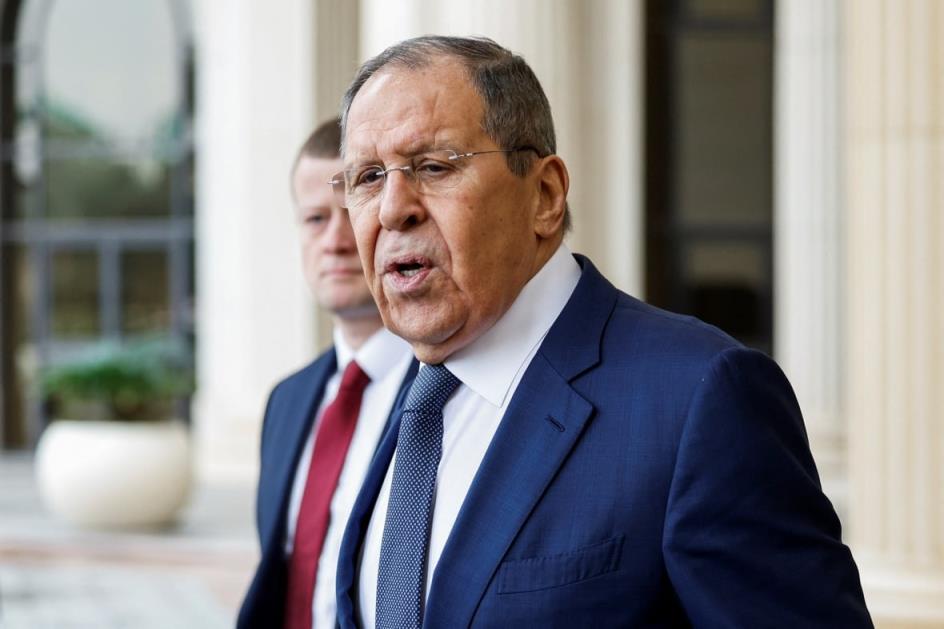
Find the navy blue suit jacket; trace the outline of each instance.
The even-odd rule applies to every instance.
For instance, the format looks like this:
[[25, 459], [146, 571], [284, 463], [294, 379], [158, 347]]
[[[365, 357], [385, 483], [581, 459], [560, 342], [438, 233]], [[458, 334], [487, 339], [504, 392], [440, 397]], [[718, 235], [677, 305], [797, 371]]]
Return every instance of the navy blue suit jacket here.
[[[436, 568], [425, 612], [425, 627], [519, 627], [871, 627], [855, 563], [840, 539], [839, 519], [821, 489], [798, 406], [789, 384], [773, 361], [698, 320], [661, 311], [616, 290], [585, 258], [577, 256], [583, 270], [577, 288], [546, 337], [520, 383], [469, 490]], [[376, 496], [393, 452], [398, 426], [396, 422], [381, 444], [346, 529], [338, 571], [338, 619], [344, 629], [357, 625], [358, 555]]]
[[[241, 629], [282, 627], [287, 581], [287, 564], [284, 552], [287, 512], [298, 461], [310, 432], [328, 380], [336, 370], [336, 357], [333, 349], [329, 349], [309, 365], [278, 383], [271, 393], [267, 404], [262, 427], [259, 477], [256, 506], [256, 520], [261, 552], [260, 561], [240, 611], [237, 626]], [[418, 363], [414, 360], [408, 370], [400, 389], [397, 401], [403, 396], [416, 373]]]

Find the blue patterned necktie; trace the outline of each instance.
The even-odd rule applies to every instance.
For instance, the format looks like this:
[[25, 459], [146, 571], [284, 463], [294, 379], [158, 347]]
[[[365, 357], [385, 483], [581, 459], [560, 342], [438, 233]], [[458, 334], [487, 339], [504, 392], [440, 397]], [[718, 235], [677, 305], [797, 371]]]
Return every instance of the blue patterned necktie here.
[[422, 624], [427, 559], [437, 472], [442, 453], [443, 421], [442, 410], [447, 400], [459, 384], [459, 380], [443, 365], [427, 365], [420, 370], [410, 390], [402, 412], [390, 495], [382, 539], [379, 564], [376, 607], [376, 629], [419, 629]]

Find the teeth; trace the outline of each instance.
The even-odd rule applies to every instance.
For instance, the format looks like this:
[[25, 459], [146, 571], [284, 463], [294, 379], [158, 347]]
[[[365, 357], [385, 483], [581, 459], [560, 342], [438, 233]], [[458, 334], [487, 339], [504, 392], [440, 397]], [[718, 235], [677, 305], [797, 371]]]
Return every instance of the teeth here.
[[409, 269], [405, 269], [400, 272], [403, 276], [407, 277], [411, 277], [417, 274], [422, 269], [420, 268], [411, 268]]

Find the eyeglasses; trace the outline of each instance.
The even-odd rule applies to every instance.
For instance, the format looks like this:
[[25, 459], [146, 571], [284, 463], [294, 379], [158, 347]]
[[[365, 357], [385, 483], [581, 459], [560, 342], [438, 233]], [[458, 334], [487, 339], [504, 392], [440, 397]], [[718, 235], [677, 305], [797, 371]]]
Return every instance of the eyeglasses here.
[[337, 203], [351, 212], [357, 212], [378, 203], [382, 197], [388, 174], [397, 171], [402, 172], [417, 189], [420, 194], [435, 195], [457, 188], [463, 179], [466, 160], [478, 155], [497, 153], [511, 153], [521, 151], [538, 151], [530, 146], [511, 149], [501, 149], [460, 153], [447, 149], [425, 152], [413, 156], [406, 164], [385, 169], [379, 165], [365, 165], [352, 168], [336, 174], [328, 183], [332, 186]]

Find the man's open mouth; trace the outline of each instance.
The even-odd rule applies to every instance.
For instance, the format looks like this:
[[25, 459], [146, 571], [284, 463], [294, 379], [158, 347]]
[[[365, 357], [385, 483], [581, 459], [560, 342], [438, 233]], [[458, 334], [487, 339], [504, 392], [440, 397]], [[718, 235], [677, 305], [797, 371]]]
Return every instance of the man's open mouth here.
[[387, 265], [387, 272], [392, 273], [405, 278], [410, 278], [415, 276], [424, 270], [430, 268], [431, 264], [429, 260], [423, 257], [415, 256], [410, 256], [397, 259]]
[[417, 263], [409, 263], [407, 264], [402, 264], [397, 266], [397, 272], [406, 277], [411, 277], [417, 274], [424, 267]]

